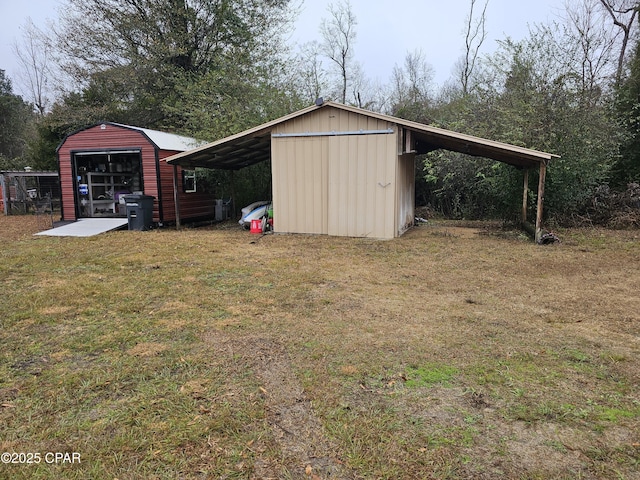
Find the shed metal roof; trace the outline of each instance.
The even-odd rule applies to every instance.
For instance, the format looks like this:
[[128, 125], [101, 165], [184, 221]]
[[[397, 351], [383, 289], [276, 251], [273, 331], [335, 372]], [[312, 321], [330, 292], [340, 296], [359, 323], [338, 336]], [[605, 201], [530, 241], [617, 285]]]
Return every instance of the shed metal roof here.
[[558, 157], [557, 155], [460, 133], [362, 109], [333, 102], [326, 102], [320, 105], [314, 105], [223, 139], [176, 154], [166, 159], [168, 163], [190, 168], [198, 167], [235, 170], [270, 159], [271, 151], [271, 137], [272, 129], [282, 123], [323, 108], [335, 108], [387, 121], [414, 133], [418, 154], [440, 149], [445, 149], [475, 156], [485, 157], [520, 167], [531, 168]]
[[57, 147], [56, 151], [59, 151], [62, 146], [70, 136], [101, 125], [111, 125], [131, 130], [139, 131], [158, 149], [163, 150], [181, 152], [191, 150], [199, 146], [203, 145], [203, 141], [188, 137], [169, 133], [140, 127], [112, 122], [100, 122], [78, 130], [66, 136]]
[[181, 152], [190, 150], [202, 145], [204, 142], [193, 138], [165, 132], [144, 128], [134, 126], [115, 123], [110, 124], [126, 128], [136, 130], [141, 132], [148, 137], [150, 141], [156, 145], [160, 150], [169, 150]]

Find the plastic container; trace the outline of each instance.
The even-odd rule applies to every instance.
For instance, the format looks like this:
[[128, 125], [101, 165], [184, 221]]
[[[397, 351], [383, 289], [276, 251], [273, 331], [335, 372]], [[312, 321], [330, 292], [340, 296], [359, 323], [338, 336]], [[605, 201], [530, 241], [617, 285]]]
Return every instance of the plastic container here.
[[255, 234], [261, 234], [263, 233], [262, 226], [262, 219], [253, 219], [251, 220], [250, 229], [250, 233]]
[[124, 196], [128, 221], [128, 229], [131, 230], [143, 231], [151, 229], [153, 222], [153, 204], [155, 196], [141, 195], [133, 194]]

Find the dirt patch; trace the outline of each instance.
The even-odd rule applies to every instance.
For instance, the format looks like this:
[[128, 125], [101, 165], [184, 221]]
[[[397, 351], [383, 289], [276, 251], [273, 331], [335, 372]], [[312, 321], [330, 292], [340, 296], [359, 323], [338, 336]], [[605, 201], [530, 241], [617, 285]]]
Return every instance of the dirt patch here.
[[52, 228], [49, 215], [44, 217], [33, 215], [5, 216], [0, 214], [0, 227], [2, 231], [2, 238], [10, 240], [22, 240], [32, 238], [35, 233]]
[[[334, 454], [337, 450], [328, 439], [321, 423], [314, 413], [313, 408], [293, 370], [289, 356], [282, 345], [268, 338], [252, 337], [231, 338], [218, 332], [207, 335], [207, 342], [214, 343], [217, 350], [226, 350], [230, 356], [241, 355], [261, 384], [259, 390], [265, 401], [268, 422], [274, 440], [280, 450], [281, 460], [278, 465], [275, 461], [258, 456], [254, 461], [254, 479], [300, 478], [323, 479], [345, 479], [354, 478]], [[256, 451], [263, 450], [258, 445]]]
[[157, 355], [164, 351], [168, 348], [167, 345], [159, 343], [153, 342], [144, 342], [138, 344], [126, 351], [130, 355], [140, 357], [149, 357]]
[[69, 306], [54, 305], [56, 306], [49, 306], [42, 308], [39, 310], [42, 315], [63, 315], [73, 310], [73, 308]]
[[[467, 239], [471, 239], [476, 237], [484, 232], [484, 230], [477, 228], [466, 227], [448, 226], [439, 226], [437, 225], [435, 226], [428, 227], [431, 235], [438, 236]], [[425, 226], [420, 228], [426, 228]]]

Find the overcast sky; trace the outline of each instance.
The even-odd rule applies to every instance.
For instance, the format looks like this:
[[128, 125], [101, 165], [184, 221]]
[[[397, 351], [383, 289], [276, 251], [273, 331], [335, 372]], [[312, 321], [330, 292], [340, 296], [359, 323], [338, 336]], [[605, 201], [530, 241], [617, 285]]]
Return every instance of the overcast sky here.
[[[403, 63], [406, 53], [421, 49], [428, 63], [434, 68], [436, 84], [440, 85], [448, 79], [457, 60], [463, 53], [465, 19], [468, 14], [470, 0], [405, 0], [396, 2], [373, 0], [351, 0], [352, 9], [357, 18], [355, 51], [357, 59], [363, 67], [367, 77], [385, 83], [389, 80], [394, 65]], [[497, 40], [507, 37], [519, 40], [526, 36], [530, 25], [555, 20], [563, 3], [559, 0], [489, 0], [487, 19], [488, 37], [481, 52], [489, 53], [495, 50]], [[14, 81], [14, 88], [18, 93], [17, 68], [11, 44], [21, 36], [21, 30], [29, 16], [38, 27], [44, 27], [48, 19], [55, 19], [58, 7], [64, 0], [0, 0], [0, 65]], [[328, 18], [327, 1], [305, 0], [290, 42], [302, 43], [319, 38], [319, 27], [322, 18]], [[484, 4], [483, 0], [477, 0], [479, 4]]]

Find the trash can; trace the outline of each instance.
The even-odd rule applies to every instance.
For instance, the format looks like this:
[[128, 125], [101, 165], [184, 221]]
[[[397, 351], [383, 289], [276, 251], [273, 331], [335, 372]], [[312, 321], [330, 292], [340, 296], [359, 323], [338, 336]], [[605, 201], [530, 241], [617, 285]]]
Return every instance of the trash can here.
[[156, 197], [140, 194], [124, 195], [128, 222], [128, 229], [140, 231], [148, 230], [151, 228], [153, 220], [153, 202]]

